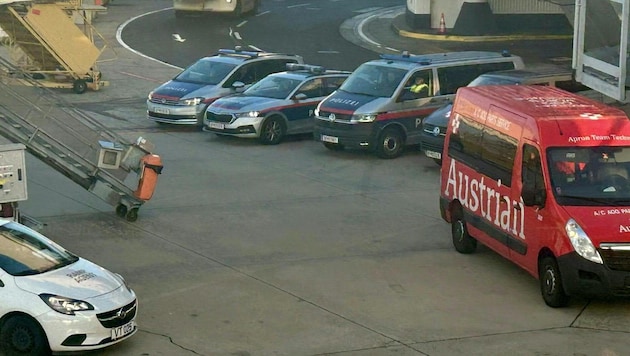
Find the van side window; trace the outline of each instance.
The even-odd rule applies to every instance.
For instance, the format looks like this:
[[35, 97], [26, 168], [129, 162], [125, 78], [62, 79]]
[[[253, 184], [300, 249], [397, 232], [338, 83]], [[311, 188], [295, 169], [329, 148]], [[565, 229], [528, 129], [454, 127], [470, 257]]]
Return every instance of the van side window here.
[[422, 70], [416, 72], [412, 74], [408, 81], [405, 83], [404, 90], [400, 98], [400, 101], [410, 100], [429, 97], [433, 96], [432, 77], [432, 70]]
[[517, 149], [517, 140], [485, 125], [483, 121], [470, 119], [456, 112], [453, 119], [457, 124], [457, 129], [452, 131], [449, 142], [448, 152], [450, 156], [460, 161], [473, 168], [479, 172], [495, 180], [499, 181], [506, 186], [511, 186], [514, 162]]
[[539, 150], [532, 145], [525, 144], [523, 147], [523, 153], [521, 177], [523, 189], [532, 192], [537, 192], [544, 191], [544, 180]]
[[458, 88], [469, 85], [468, 84], [473, 80], [482, 74], [501, 70], [514, 69], [515, 67], [513, 61], [505, 61], [505, 62], [473, 64], [438, 68], [438, 75], [440, 86], [440, 95], [455, 94]]

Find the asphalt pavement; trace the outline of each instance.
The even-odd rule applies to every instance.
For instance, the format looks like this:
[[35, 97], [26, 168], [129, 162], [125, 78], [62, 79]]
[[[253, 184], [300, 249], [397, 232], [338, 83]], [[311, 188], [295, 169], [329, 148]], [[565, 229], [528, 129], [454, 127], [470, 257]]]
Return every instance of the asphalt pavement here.
[[[442, 221], [436, 208], [439, 183], [439, 167], [418, 152], [411, 152], [393, 161], [350, 152], [330, 152], [310, 140], [289, 141], [278, 146], [261, 146], [246, 140], [226, 140], [185, 128], [163, 128], [145, 118], [145, 94], [177, 73], [179, 69], [144, 56], [119, 41], [123, 26], [136, 16], [170, 7], [171, 0], [136, 1], [118, 0], [95, 19], [95, 27], [109, 44], [112, 59], [99, 65], [111, 85], [98, 92], [62, 95], [95, 118], [133, 141], [140, 134], [154, 143], [165, 164], [154, 197], [141, 207], [138, 220], [131, 223], [117, 217], [111, 207], [33, 157], [27, 156], [28, 200], [19, 204], [24, 212], [47, 224], [43, 231], [74, 252], [125, 276], [139, 297], [139, 332], [132, 339], [94, 354], [107, 355], [323, 355], [363, 356], [398, 355], [624, 355], [630, 347], [630, 309], [627, 301], [575, 301], [566, 309], [549, 309], [540, 298], [536, 279], [484, 248], [473, 256], [456, 254], [450, 243], [450, 227]], [[394, 26], [404, 6], [365, 13], [344, 22], [339, 31], [346, 39], [382, 54], [406, 50], [417, 54], [455, 49], [508, 49], [530, 61], [566, 61], [567, 52], [555, 40], [510, 39], [467, 42], [437, 37], [416, 38]]]

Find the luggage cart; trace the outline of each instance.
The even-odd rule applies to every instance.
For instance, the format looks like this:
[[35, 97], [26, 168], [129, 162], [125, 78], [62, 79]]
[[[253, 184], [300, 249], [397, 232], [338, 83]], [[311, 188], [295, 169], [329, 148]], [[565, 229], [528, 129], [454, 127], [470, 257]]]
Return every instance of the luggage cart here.
[[96, 91], [110, 83], [102, 80], [102, 74], [97, 68], [97, 61], [107, 47], [103, 38], [99, 35], [101, 46], [96, 46], [92, 32], [87, 35], [76, 25], [61, 5], [54, 2], [40, 2], [20, 1], [0, 6], [0, 26], [10, 38], [10, 43], [24, 53], [27, 60], [23, 63], [17, 64], [21, 70], [13, 73], [8, 73], [12, 79], [24, 85], [31, 85], [32, 81], [27, 79], [33, 79], [37, 81], [37, 85], [52, 88], [68, 88], [79, 94], [84, 93], [88, 88]]
[[[144, 138], [139, 137], [134, 141], [123, 138], [68, 102], [51, 90], [40, 85], [39, 81], [26, 78], [27, 86], [17, 85], [0, 77], [0, 134], [15, 143], [22, 143], [29, 152], [82, 187], [114, 207], [117, 215], [129, 221], [137, 220], [139, 207], [150, 199], [157, 183], [157, 174], [161, 174], [162, 166], [159, 156], [153, 153], [154, 146]], [[12, 72], [20, 70], [0, 56], [0, 72]], [[137, 180], [128, 175], [136, 172]]]

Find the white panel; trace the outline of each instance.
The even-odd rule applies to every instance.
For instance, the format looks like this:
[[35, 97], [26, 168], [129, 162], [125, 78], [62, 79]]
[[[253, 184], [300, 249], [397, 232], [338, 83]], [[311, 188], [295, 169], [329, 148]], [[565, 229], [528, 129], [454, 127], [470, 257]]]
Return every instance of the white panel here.
[[547, 1], [533, 0], [487, 0], [494, 14], [557, 14], [564, 13], [560, 6]]

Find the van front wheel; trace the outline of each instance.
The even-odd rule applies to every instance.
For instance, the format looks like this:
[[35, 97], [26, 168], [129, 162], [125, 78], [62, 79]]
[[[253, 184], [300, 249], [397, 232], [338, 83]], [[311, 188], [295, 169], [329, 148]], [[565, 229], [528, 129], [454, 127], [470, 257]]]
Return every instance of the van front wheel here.
[[383, 131], [379, 137], [376, 148], [376, 153], [378, 157], [386, 159], [391, 159], [399, 157], [403, 153], [404, 145], [404, 139], [402, 134], [399, 129], [395, 128], [388, 128]]
[[539, 262], [539, 279], [542, 296], [547, 305], [554, 308], [563, 307], [567, 306], [569, 301], [569, 296], [565, 293], [559, 268], [557, 262], [553, 257], [548, 256], [542, 258]]
[[477, 240], [470, 236], [468, 233], [462, 210], [461, 210], [460, 206], [454, 210], [451, 219], [452, 240], [453, 244], [457, 252], [464, 254], [469, 254], [474, 253], [477, 247]]

